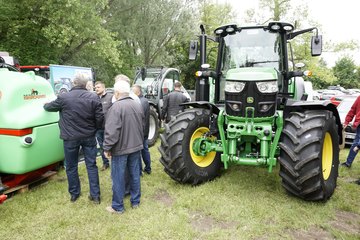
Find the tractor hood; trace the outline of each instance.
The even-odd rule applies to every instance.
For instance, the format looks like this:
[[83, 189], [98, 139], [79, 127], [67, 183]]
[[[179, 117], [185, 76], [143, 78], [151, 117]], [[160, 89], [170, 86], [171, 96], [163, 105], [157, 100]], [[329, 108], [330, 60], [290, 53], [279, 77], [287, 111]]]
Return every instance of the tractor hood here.
[[255, 67], [250, 67], [246, 68], [243, 68], [229, 69], [226, 75], [226, 79], [229, 80], [250, 81], [258, 81], [277, 80], [278, 78], [278, 74], [277, 70], [273, 68]]

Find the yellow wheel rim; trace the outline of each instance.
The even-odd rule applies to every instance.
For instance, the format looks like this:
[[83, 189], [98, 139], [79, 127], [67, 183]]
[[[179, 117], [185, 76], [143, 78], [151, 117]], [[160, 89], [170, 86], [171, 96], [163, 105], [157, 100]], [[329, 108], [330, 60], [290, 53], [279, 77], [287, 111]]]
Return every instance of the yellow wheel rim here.
[[206, 167], [210, 165], [213, 161], [215, 159], [216, 153], [217, 152], [211, 152], [209, 153], [205, 156], [197, 156], [194, 152], [192, 148], [193, 144], [195, 139], [199, 138], [204, 134], [210, 130], [206, 127], [201, 127], [197, 129], [196, 129], [192, 135], [190, 140], [189, 151], [190, 149], [190, 154], [192, 159], [195, 164], [201, 167]]
[[332, 167], [333, 155], [333, 147], [331, 135], [327, 132], [325, 135], [322, 152], [322, 168], [323, 176], [324, 180], [327, 180], [329, 178], [331, 171]]

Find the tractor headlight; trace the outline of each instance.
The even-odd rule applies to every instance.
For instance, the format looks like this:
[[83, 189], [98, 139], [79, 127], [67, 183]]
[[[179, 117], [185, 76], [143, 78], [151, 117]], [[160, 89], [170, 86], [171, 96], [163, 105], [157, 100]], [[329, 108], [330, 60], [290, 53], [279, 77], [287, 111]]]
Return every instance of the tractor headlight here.
[[278, 88], [277, 81], [267, 81], [265, 82], [258, 82], [256, 83], [258, 90], [262, 93], [274, 93], [278, 91]]
[[225, 91], [228, 92], [235, 93], [239, 93], [244, 89], [245, 85], [246, 84], [242, 82], [232, 81], [226, 81], [225, 86]]

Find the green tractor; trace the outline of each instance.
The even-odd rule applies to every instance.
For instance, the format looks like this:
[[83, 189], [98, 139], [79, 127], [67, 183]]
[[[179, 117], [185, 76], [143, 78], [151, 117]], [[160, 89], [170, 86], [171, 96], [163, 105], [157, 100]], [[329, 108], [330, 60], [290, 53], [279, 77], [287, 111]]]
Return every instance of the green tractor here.
[[[336, 187], [339, 161], [339, 144], [342, 140], [342, 127], [336, 107], [328, 101], [306, 101], [302, 76], [309, 73], [295, 68], [290, 40], [298, 35], [316, 30], [311, 40], [311, 56], [320, 56], [322, 48], [322, 38], [315, 27], [295, 32], [292, 24], [280, 22], [270, 22], [267, 26], [239, 27], [233, 24], [219, 27], [214, 31], [215, 37], [205, 35], [205, 30], [201, 25], [200, 51], [201, 70], [196, 73], [198, 77], [196, 84], [196, 102], [187, 103], [188, 108], [174, 117], [165, 127], [164, 133], [160, 135], [161, 143], [159, 149], [165, 172], [177, 182], [196, 185], [213, 179], [219, 175], [222, 168], [227, 169], [234, 164], [266, 167], [270, 173], [279, 161], [280, 164], [280, 175], [283, 187], [290, 193], [305, 200], [314, 201], [326, 201], [331, 197]], [[217, 63], [213, 71], [206, 62], [206, 49], [207, 39], [218, 43]], [[195, 59], [198, 46], [197, 41], [191, 41], [190, 46], [190, 58]], [[210, 89], [214, 89], [214, 93], [210, 95]], [[209, 96], [214, 96], [211, 100]]]

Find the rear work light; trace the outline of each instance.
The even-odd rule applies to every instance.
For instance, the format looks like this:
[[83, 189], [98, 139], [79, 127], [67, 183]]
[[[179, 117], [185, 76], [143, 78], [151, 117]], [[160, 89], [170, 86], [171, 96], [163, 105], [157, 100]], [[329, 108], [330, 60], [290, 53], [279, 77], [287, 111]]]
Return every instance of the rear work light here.
[[4, 135], [17, 136], [26, 136], [24, 135], [32, 134], [32, 128], [18, 129], [6, 129], [0, 128], [0, 135]]

